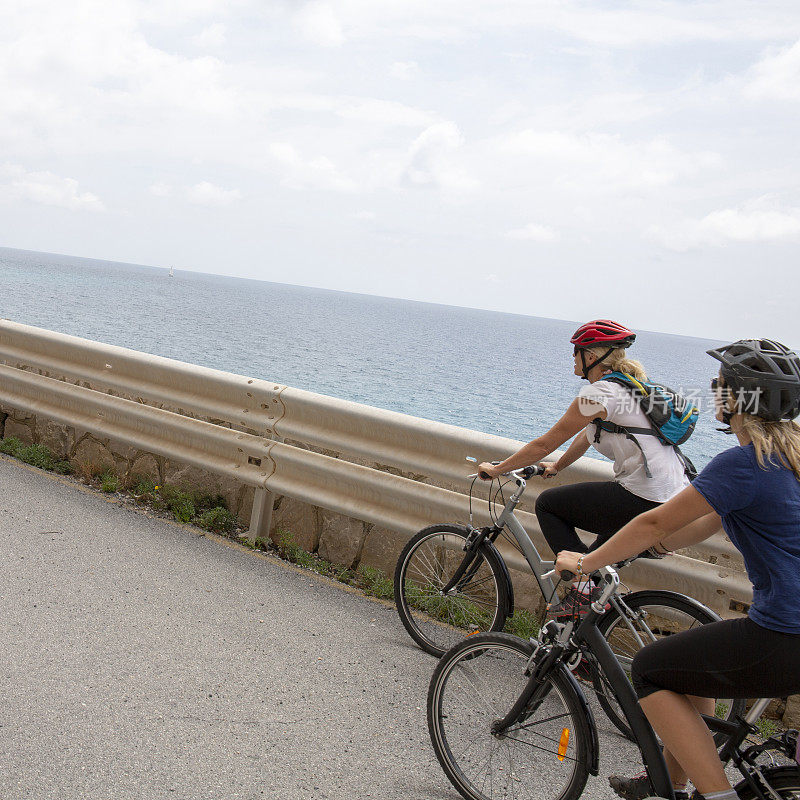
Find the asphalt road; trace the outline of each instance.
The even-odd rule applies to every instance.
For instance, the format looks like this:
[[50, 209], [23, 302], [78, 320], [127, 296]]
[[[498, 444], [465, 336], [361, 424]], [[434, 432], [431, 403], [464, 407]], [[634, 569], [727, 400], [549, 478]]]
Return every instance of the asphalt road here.
[[[429, 743], [425, 715], [427, 685], [435, 662], [411, 643], [390, 606], [358, 595], [331, 581], [193, 529], [146, 516], [70, 480], [42, 473], [0, 457], [0, 546], [3, 550], [0, 583], [3, 694], [0, 704], [0, 799], [5, 800], [68, 800], [75, 798], [230, 800], [237, 798], [377, 798], [410, 800], [459, 798], [441, 771]], [[611, 798], [605, 776], [613, 771], [638, 770], [637, 754], [598, 713], [601, 741], [601, 777], [591, 779], [585, 798]]]

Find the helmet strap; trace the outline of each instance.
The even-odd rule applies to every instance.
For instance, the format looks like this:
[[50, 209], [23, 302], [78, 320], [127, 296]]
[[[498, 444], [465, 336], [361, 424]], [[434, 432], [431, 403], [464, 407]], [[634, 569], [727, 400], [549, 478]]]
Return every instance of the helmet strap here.
[[722, 410], [721, 414], [722, 416], [722, 421], [725, 427], [721, 428], [717, 428], [717, 430], [724, 433], [728, 435], [732, 435], [734, 433], [731, 427], [731, 423], [734, 412], [726, 410]]
[[617, 348], [611, 347], [599, 358], [589, 366], [587, 366], [584, 353], [585, 353], [585, 348], [581, 348], [580, 352], [582, 365], [582, 378], [588, 380], [588, 373], [596, 366], [600, 365], [603, 360]]

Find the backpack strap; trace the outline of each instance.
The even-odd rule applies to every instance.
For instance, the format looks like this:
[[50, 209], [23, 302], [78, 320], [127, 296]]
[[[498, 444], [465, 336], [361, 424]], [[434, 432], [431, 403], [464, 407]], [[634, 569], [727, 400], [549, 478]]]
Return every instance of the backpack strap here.
[[[640, 443], [632, 434], [656, 436], [664, 444], [669, 444], [659, 437], [657, 432], [652, 428], [625, 427], [609, 422], [598, 417], [591, 421], [595, 426], [594, 443], [599, 442], [601, 431], [622, 434], [636, 445], [642, 456], [645, 473], [648, 478], [653, 477], [648, 464], [646, 456]], [[690, 482], [698, 475], [697, 470], [689, 458], [683, 453], [678, 445], [670, 443], [684, 468], [684, 472]]]
[[655, 435], [651, 429], [637, 428], [626, 428], [604, 420], [597, 418], [592, 421], [595, 426], [595, 430], [594, 443], [600, 442], [600, 435], [603, 430], [609, 432], [622, 434], [636, 445], [642, 456], [646, 477], [653, 478], [646, 456], [639, 442], [632, 434], [635, 433]]

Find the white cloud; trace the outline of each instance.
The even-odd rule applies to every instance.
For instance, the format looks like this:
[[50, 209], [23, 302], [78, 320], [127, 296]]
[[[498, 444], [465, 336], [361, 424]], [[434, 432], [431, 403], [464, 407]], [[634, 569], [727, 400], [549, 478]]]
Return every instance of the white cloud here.
[[531, 222], [522, 228], [510, 230], [506, 234], [506, 238], [517, 240], [524, 240], [542, 242], [550, 242], [555, 241], [559, 238], [559, 234], [551, 227]]
[[419, 65], [414, 61], [405, 62], [399, 61], [393, 63], [389, 72], [390, 76], [403, 80], [407, 80], [416, 77], [419, 73]]
[[737, 243], [774, 243], [800, 240], [800, 208], [794, 207], [783, 208], [768, 198], [761, 198], [737, 207], [717, 210], [698, 220], [685, 219], [670, 226], [651, 226], [646, 232], [647, 236], [668, 249], [680, 252], [703, 246], [720, 247]]
[[324, 5], [348, 31], [348, 38], [369, 39], [381, 34], [397, 39], [413, 39], [448, 44], [490, 36], [513, 34], [523, 30], [530, 36], [543, 32], [602, 47], [628, 49], [695, 42], [763, 41], [800, 31], [795, 0], [754, 4], [748, 0], [711, 0], [688, 7], [683, 0], [642, 0], [638, 3], [616, 4], [611, 7], [571, 0], [497, 0], [488, 3], [483, 0], [406, 0], [402, 2], [375, 2], [371, 0], [330, 0]]
[[295, 23], [304, 37], [313, 43], [327, 47], [337, 47], [343, 44], [345, 39], [341, 25], [331, 4], [322, 2], [312, 2], [306, 4], [295, 16]]
[[352, 215], [355, 219], [363, 221], [371, 221], [375, 220], [377, 216], [375, 212], [366, 210], [363, 210], [356, 212]]
[[227, 30], [225, 25], [220, 23], [213, 23], [205, 28], [198, 34], [192, 38], [192, 43], [199, 48], [208, 49], [216, 49], [225, 45], [227, 40]]
[[429, 126], [438, 120], [437, 115], [402, 103], [372, 98], [334, 98], [333, 108], [338, 116], [358, 122], [364, 122], [380, 126], [414, 127]]
[[166, 197], [171, 195], [172, 189], [170, 185], [163, 182], [159, 182], [152, 184], [149, 188], [150, 193], [158, 197]]
[[7, 164], [0, 167], [0, 196], [4, 195], [10, 199], [19, 198], [43, 205], [63, 208], [73, 211], [82, 211], [101, 212], [106, 210], [104, 203], [92, 192], [81, 192], [77, 180], [56, 175], [47, 171], [27, 171], [19, 165]]
[[281, 167], [284, 175], [283, 183], [287, 186], [298, 189], [315, 189], [330, 190], [346, 192], [353, 191], [356, 187], [352, 179], [341, 173], [333, 161], [325, 156], [319, 156], [312, 158], [304, 158], [292, 144], [284, 142], [275, 142], [268, 146], [268, 152]]
[[702, 170], [717, 167], [723, 162], [717, 153], [703, 151], [694, 153], [681, 151], [664, 138], [660, 137], [642, 141], [626, 141], [621, 136], [591, 132], [583, 134], [569, 132], [528, 129], [501, 137], [497, 143], [498, 150], [514, 157], [522, 157], [536, 164], [541, 176], [550, 176], [562, 187], [581, 190], [590, 189], [603, 192], [652, 190], [667, 186], [684, 177], [693, 176]]
[[795, 101], [800, 100], [800, 40], [793, 45], [771, 54], [755, 65], [750, 71], [749, 78], [745, 87], [745, 94], [750, 97], [758, 99], [769, 99]]
[[402, 177], [403, 181], [415, 186], [434, 186], [445, 190], [459, 192], [471, 190], [477, 186], [477, 182], [457, 159], [456, 154], [464, 144], [464, 138], [457, 125], [451, 122], [440, 122], [426, 128], [411, 145]]
[[241, 198], [241, 193], [237, 190], [227, 190], [217, 186], [207, 181], [204, 181], [186, 189], [186, 198], [191, 204], [213, 207], [220, 207], [229, 205]]

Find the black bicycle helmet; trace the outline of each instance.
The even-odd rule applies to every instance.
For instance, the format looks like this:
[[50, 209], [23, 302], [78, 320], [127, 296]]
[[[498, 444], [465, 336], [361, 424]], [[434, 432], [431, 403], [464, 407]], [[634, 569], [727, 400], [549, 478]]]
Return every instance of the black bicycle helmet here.
[[767, 339], [746, 339], [719, 348], [708, 350], [708, 354], [721, 362], [721, 376], [732, 392], [737, 413], [747, 413], [770, 422], [793, 419], [800, 414], [800, 357], [793, 351], [778, 342]]

